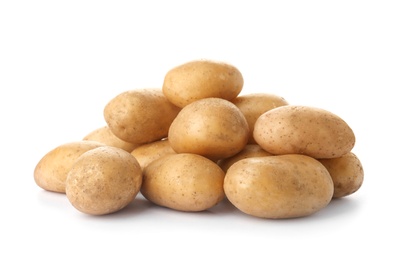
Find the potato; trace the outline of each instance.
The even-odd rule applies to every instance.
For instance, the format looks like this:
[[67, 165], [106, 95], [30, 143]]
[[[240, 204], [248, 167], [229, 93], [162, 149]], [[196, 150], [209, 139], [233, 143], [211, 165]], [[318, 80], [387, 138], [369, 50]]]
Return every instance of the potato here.
[[297, 154], [290, 154], [288, 155], [283, 155], [248, 158], [240, 160], [231, 166], [226, 173], [224, 184], [224, 189], [226, 196], [230, 202], [242, 212], [252, 216], [271, 219], [277, 219], [303, 217], [308, 216], [317, 212], [327, 206], [332, 199], [333, 191], [333, 182], [326, 168], [317, 160], [309, 156]]
[[104, 110], [104, 117], [107, 124], [114, 135], [123, 140], [130, 143], [141, 144], [152, 142], [167, 137], [169, 127], [174, 119], [177, 115], [180, 109], [169, 102], [160, 89], [150, 89], [141, 89], [129, 90], [121, 93], [109, 101]]
[[109, 146], [105, 146], [88, 151], [83, 154], [76, 160], [68, 173], [66, 181], [66, 194], [69, 201], [75, 208], [81, 212], [92, 215], [103, 215], [113, 213], [122, 209], [135, 199], [140, 190], [142, 183], [142, 169], [136, 159], [128, 152], [120, 148]]
[[250, 132], [250, 136], [248, 142], [250, 144], [254, 144], [256, 143], [254, 139], [253, 134], [254, 125], [259, 116], [264, 113], [274, 108], [281, 106], [287, 105], [289, 104], [283, 97], [272, 94], [266, 93], [252, 93], [248, 94], [239, 96], [231, 101], [233, 103], [241, 110], [245, 117], [249, 126]]
[[105, 144], [94, 141], [75, 141], [62, 144], [51, 150], [43, 156], [37, 164], [34, 170], [34, 179], [36, 184], [43, 189], [49, 191], [61, 193], [65, 193], [65, 183], [68, 172], [77, 158], [85, 152], [98, 147], [105, 146]]
[[330, 174], [334, 184], [334, 193], [333, 198], [339, 198], [344, 197], [352, 194], [356, 192], [362, 185], [364, 178], [364, 172], [363, 167], [359, 159], [352, 151], [340, 157], [328, 159], [319, 159], [320, 162], [326, 167]]
[[243, 149], [248, 142], [249, 134], [249, 128], [245, 118], [241, 111], [232, 102], [219, 98], [205, 98], [194, 102], [184, 107], [173, 121], [169, 129], [168, 139], [173, 150], [178, 153], [192, 153], [204, 156], [213, 160], [217, 160], [235, 155]]
[[111, 146], [117, 147], [125, 150], [128, 152], [130, 152], [135, 149], [138, 145], [136, 144], [127, 142], [115, 136], [108, 126], [107, 125], [98, 128], [87, 134], [83, 139], [84, 140], [97, 141], [105, 144]]
[[225, 196], [223, 189], [223, 182], [225, 174], [217, 164], [210, 160], [200, 155], [183, 153], [185, 154], [173, 154], [162, 157], [152, 162], [144, 169], [143, 181], [141, 192], [145, 198], [157, 205], [180, 211], [184, 211], [193, 212], [206, 210], [214, 206], [222, 200]]
[[221, 167], [224, 172], [226, 172], [231, 165], [240, 160], [245, 158], [258, 157], [267, 156], [271, 156], [272, 154], [262, 149], [259, 145], [255, 144], [247, 144], [239, 153], [231, 157], [225, 158], [218, 161], [217, 164]]
[[163, 140], [156, 141], [151, 143], [141, 145], [134, 149], [131, 153], [137, 160], [141, 166], [143, 168], [147, 167], [148, 164], [157, 159], [163, 156], [170, 154], [175, 154], [175, 152], [170, 145], [169, 141], [167, 139], [163, 139]]
[[179, 107], [183, 107], [197, 100], [212, 97], [222, 98], [227, 100], [231, 100], [237, 96], [241, 91], [243, 87], [243, 78], [241, 72], [233, 65], [222, 62], [211, 60], [194, 60], [175, 67], [167, 72], [164, 79], [162, 90], [165, 96], [174, 104]]
[[275, 108], [266, 112], [259, 117], [255, 123], [253, 135], [256, 142], [265, 150], [275, 155], [290, 154], [304, 154], [318, 159], [339, 157], [351, 151], [355, 143], [355, 136], [353, 131], [347, 123], [339, 116], [324, 109], [308, 106], [290, 105]]

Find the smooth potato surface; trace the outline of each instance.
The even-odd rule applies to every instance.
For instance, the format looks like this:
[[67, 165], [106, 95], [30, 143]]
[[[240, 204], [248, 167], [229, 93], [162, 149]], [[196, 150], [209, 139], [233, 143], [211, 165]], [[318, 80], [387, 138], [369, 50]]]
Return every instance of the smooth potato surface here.
[[173, 150], [179, 153], [192, 153], [204, 156], [213, 160], [217, 160], [235, 155], [243, 149], [248, 142], [249, 134], [249, 128], [245, 118], [241, 111], [232, 103], [226, 100], [219, 98], [206, 98], [194, 102], [188, 105], [181, 110], [169, 128], [168, 139]]
[[161, 140], [141, 145], [134, 149], [131, 153], [138, 161], [142, 168], [146, 168], [148, 164], [157, 159], [163, 156], [170, 154], [175, 154], [175, 152], [171, 147], [169, 141], [166, 139], [162, 140]]
[[318, 159], [339, 157], [351, 151], [355, 143], [355, 136], [353, 131], [347, 123], [340, 117], [326, 110], [319, 108], [307, 106], [289, 105], [275, 108], [266, 112], [259, 117], [255, 123], [253, 135], [256, 142], [265, 150], [273, 154], [279, 155], [286, 154], [304, 154]]
[[211, 160], [199, 155], [198, 154], [175, 154], [162, 157], [150, 163], [144, 170], [144, 177], [141, 192], [145, 198], [154, 203], [161, 206], [181, 211], [191, 211], [193, 212], [206, 210], [214, 206], [222, 200], [225, 196], [223, 189], [223, 182], [225, 174], [219, 166]]
[[104, 110], [104, 118], [111, 131], [119, 138], [127, 142], [137, 144], [142, 144], [152, 142], [167, 137], [169, 127], [174, 119], [177, 115], [180, 109], [169, 102], [160, 89], [151, 89], [141, 89], [129, 90], [121, 93], [109, 101]]
[[136, 144], [127, 142], [115, 136], [108, 126], [107, 125], [102, 127], [101, 127], [94, 130], [89, 133], [85, 136], [84, 135], [83, 140], [97, 141], [105, 144], [111, 146], [117, 147], [125, 150], [129, 152], [130, 152], [135, 149], [138, 145]]
[[333, 198], [339, 198], [344, 197], [352, 194], [359, 190], [363, 183], [364, 177], [364, 171], [361, 162], [357, 156], [352, 152], [350, 152], [340, 157], [328, 159], [319, 159], [320, 162], [326, 167], [330, 174], [334, 184], [334, 193]]
[[122, 209], [135, 199], [140, 190], [142, 183], [142, 169], [136, 159], [128, 152], [122, 149], [110, 146], [106, 146], [90, 150], [79, 157], [69, 171], [66, 182], [66, 194], [68, 199], [73, 206], [81, 212], [92, 215], [103, 215], [113, 213]]
[[260, 115], [274, 108], [281, 106], [287, 105], [289, 104], [283, 97], [276, 95], [268, 93], [252, 93], [248, 94], [239, 96], [231, 101], [233, 103], [241, 110], [245, 117], [248, 123], [250, 131], [250, 136], [248, 142], [250, 144], [256, 144], [253, 135], [254, 124]]
[[269, 156], [274, 155], [264, 150], [257, 144], [247, 144], [239, 153], [231, 157], [226, 158], [222, 159], [217, 162], [220, 167], [226, 172], [231, 165], [240, 160], [246, 158], [256, 157]]
[[165, 96], [174, 104], [179, 107], [183, 107], [197, 100], [212, 97], [222, 98], [227, 100], [231, 100], [237, 96], [241, 91], [243, 87], [243, 78], [241, 72], [234, 66], [227, 63], [211, 60], [194, 60], [172, 68], [165, 76], [162, 89]]
[[305, 155], [293, 154], [289, 155], [269, 156], [262, 157], [242, 159], [231, 166], [226, 173], [224, 184], [224, 189], [227, 199], [241, 211], [249, 215], [262, 218], [276, 219], [302, 217], [310, 215], [322, 209], [329, 204], [333, 194], [333, 182], [327, 170], [320, 162], [313, 158]]
[[75, 141], [62, 144], [56, 147], [43, 156], [36, 166], [34, 172], [34, 179], [37, 185], [45, 190], [62, 193], [65, 193], [65, 184], [68, 172], [77, 158], [85, 152], [98, 147], [105, 146], [105, 144], [99, 142], [83, 140], [85, 141]]

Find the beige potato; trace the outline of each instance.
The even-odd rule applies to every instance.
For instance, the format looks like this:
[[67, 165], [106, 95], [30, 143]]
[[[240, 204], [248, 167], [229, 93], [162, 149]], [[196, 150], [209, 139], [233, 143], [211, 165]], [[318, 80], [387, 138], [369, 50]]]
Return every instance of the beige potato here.
[[104, 110], [104, 118], [111, 131], [119, 138], [127, 142], [137, 144], [142, 144], [152, 142], [167, 137], [169, 127], [174, 119], [177, 115], [180, 109], [169, 102], [160, 89], [150, 89], [141, 89], [129, 90], [121, 93], [109, 101]]
[[297, 154], [291, 154], [287, 155], [281, 155], [242, 159], [231, 166], [226, 173], [224, 184], [224, 191], [229, 201], [241, 211], [249, 215], [262, 218], [277, 219], [303, 217], [311, 215], [326, 207], [332, 199], [333, 191], [333, 182], [326, 168], [317, 160], [309, 156]]
[[212, 97], [222, 98], [227, 100], [231, 100], [237, 96], [241, 92], [244, 83], [241, 72], [233, 65], [222, 62], [211, 60], [194, 60], [175, 67], [168, 71], [165, 76], [162, 89], [165, 96], [174, 104], [179, 107], [183, 107], [197, 100]]
[[125, 150], [129, 152], [133, 151], [138, 145], [136, 144], [127, 142], [115, 136], [108, 126], [107, 125], [98, 128], [92, 131], [85, 136], [84, 135], [83, 140], [97, 141], [105, 144], [111, 146], [117, 147]]
[[43, 189], [49, 191], [61, 193], [65, 193], [65, 183], [68, 172], [77, 158], [85, 152], [98, 147], [105, 146], [105, 144], [94, 141], [81, 140], [79, 141], [69, 142], [60, 145], [51, 150], [43, 156], [37, 164], [34, 170], [34, 179], [36, 184]]
[[351, 151], [355, 143], [355, 136], [353, 131], [347, 123], [339, 116], [324, 109], [308, 106], [288, 105], [275, 108], [266, 112], [259, 117], [255, 123], [253, 135], [256, 142], [265, 150], [273, 154], [279, 155], [286, 154], [304, 154], [318, 159], [339, 157]]
[[340, 157], [328, 159], [319, 159], [320, 162], [326, 167], [330, 174], [334, 184], [334, 193], [333, 198], [339, 198], [344, 197], [352, 194], [358, 191], [363, 184], [364, 176], [364, 171], [361, 162], [357, 156], [352, 152], [350, 152]]
[[258, 157], [269, 156], [274, 155], [264, 150], [257, 144], [247, 144], [239, 153], [231, 157], [226, 158], [222, 159], [217, 162], [224, 172], [228, 172], [227, 171], [231, 165], [240, 160], [246, 158]]
[[241, 111], [232, 102], [219, 98], [205, 98], [194, 102], [184, 107], [173, 121], [169, 129], [168, 139], [173, 150], [179, 153], [192, 153], [201, 155], [216, 161], [217, 160], [235, 155], [243, 149], [248, 142], [249, 134], [249, 128], [245, 118]]
[[79, 157], [75, 162], [68, 173], [66, 184], [66, 194], [69, 201], [75, 208], [81, 212], [92, 215], [103, 215], [117, 212], [125, 207], [134, 200], [140, 190], [142, 183], [142, 169], [136, 159], [128, 152], [120, 148], [109, 146], [105, 146], [88, 151]]
[[245, 117], [248, 123], [250, 131], [250, 136], [248, 142], [250, 144], [256, 144], [256, 141], [254, 140], [253, 133], [254, 125], [259, 116], [268, 111], [279, 106], [290, 105], [283, 97], [276, 95], [268, 93], [251, 93], [249, 94], [239, 96], [231, 101], [233, 103], [241, 110]]
[[206, 210], [214, 206], [222, 200], [225, 196], [223, 189], [223, 182], [225, 174], [217, 164], [210, 160], [202, 156], [195, 154], [189, 154], [175, 154], [162, 157], [150, 163], [144, 170], [143, 184], [141, 188], [141, 192], [146, 199], [158, 205], [176, 210], [183, 211], [193, 212]]
[[170, 154], [175, 154], [175, 152], [170, 145], [169, 141], [167, 139], [163, 139], [163, 140], [156, 141], [151, 143], [141, 145], [134, 149], [131, 153], [138, 161], [142, 168], [146, 168], [148, 164], [157, 159], [163, 156]]

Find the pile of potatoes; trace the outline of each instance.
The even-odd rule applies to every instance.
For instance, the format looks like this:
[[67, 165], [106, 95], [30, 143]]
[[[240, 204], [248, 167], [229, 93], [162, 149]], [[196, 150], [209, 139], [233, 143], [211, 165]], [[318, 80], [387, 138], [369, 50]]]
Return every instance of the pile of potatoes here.
[[364, 173], [360, 160], [352, 151], [355, 144], [355, 136], [352, 129], [343, 119], [329, 111], [315, 107], [289, 104], [283, 97], [270, 93], [256, 93], [240, 95], [244, 82], [241, 72], [231, 64], [212, 60], [193, 60], [172, 68], [166, 74], [161, 88], [147, 88], [127, 90], [117, 95], [105, 105], [103, 114], [106, 124], [88, 133], [78, 141], [61, 144], [43, 156], [35, 167], [34, 178], [36, 184], [44, 190], [66, 194], [69, 201], [76, 209], [86, 214], [99, 215], [114, 213], [124, 208], [140, 194], [146, 199], [156, 205], [180, 211], [194, 212], [207, 210], [224, 200], [228, 201], [243, 213], [260, 218], [277, 219], [309, 216], [327, 206], [331, 200], [347, 196], [357, 191], [363, 183]]

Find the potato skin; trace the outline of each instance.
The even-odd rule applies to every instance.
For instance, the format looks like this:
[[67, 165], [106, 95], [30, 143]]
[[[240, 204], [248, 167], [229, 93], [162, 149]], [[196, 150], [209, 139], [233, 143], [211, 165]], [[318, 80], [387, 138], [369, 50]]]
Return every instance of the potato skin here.
[[233, 104], [229, 101], [219, 98], [205, 98], [194, 102], [188, 105], [181, 110], [170, 126], [168, 135], [168, 139], [173, 150], [179, 153], [192, 153], [204, 156], [214, 161], [235, 155], [243, 149], [248, 142], [249, 134], [248, 124], [242, 112]]
[[43, 156], [37, 164], [34, 170], [34, 179], [37, 185], [43, 189], [49, 191], [61, 193], [65, 193], [65, 184], [68, 172], [76, 160], [85, 152], [98, 147], [105, 146], [105, 144], [99, 142], [83, 140], [84, 141], [75, 141], [62, 144], [56, 147]]
[[125, 150], [128, 152], [130, 152], [135, 149], [138, 145], [136, 144], [127, 142], [115, 136], [108, 126], [107, 125], [98, 128], [92, 131], [85, 136], [84, 135], [83, 140], [87, 140], [100, 142], [105, 144], [111, 146], [117, 147]]
[[223, 182], [225, 174], [217, 164], [210, 160], [202, 156], [194, 154], [183, 153], [164, 156], [150, 163], [144, 170], [143, 184], [141, 188], [141, 192], [146, 199], [158, 205], [180, 211], [194, 212], [206, 210], [214, 206], [222, 200], [225, 196], [223, 189]]
[[313, 158], [305, 155], [295, 154], [272, 156], [242, 159], [231, 166], [226, 173], [224, 184], [225, 194], [229, 201], [241, 211], [249, 215], [262, 218], [277, 219], [303, 217], [308, 216], [320, 210], [329, 204], [332, 198], [333, 192], [333, 182], [327, 170], [320, 162]]
[[138, 161], [142, 168], [146, 168], [148, 164], [157, 159], [163, 156], [170, 154], [174, 154], [176, 153], [172, 148], [167, 138], [162, 140], [156, 141], [154, 142], [141, 145], [134, 149], [131, 153]]
[[128, 152], [120, 148], [109, 146], [104, 146], [89, 151], [80, 156], [73, 165], [68, 173], [66, 184], [66, 194], [69, 201], [75, 208], [81, 212], [92, 215], [103, 215], [113, 213], [122, 209], [135, 199], [140, 190], [142, 183], [142, 169], [136, 159]]
[[240, 71], [233, 65], [223, 62], [202, 59], [190, 61], [175, 67], [168, 71], [165, 76], [162, 89], [165, 96], [174, 104], [179, 107], [183, 107], [197, 100], [205, 98], [214, 97], [231, 100], [237, 96], [241, 91], [243, 87], [243, 77]]
[[160, 89], [148, 88], [150, 89], [136, 89], [123, 92], [116, 96], [108, 102], [104, 109], [104, 118], [111, 131], [119, 138], [127, 142], [137, 144], [142, 144], [152, 142], [167, 137], [169, 127], [174, 119], [177, 115], [180, 109], [169, 102]]
[[352, 194], [358, 191], [362, 185], [364, 180], [364, 170], [360, 160], [352, 151], [340, 157], [328, 159], [319, 159], [320, 162], [326, 167], [330, 174], [334, 184], [334, 193], [333, 198], [341, 198]]
[[254, 126], [253, 136], [257, 143], [265, 150], [273, 154], [279, 155], [286, 154], [304, 154], [318, 159], [339, 157], [351, 151], [355, 143], [355, 136], [353, 131], [347, 123], [340, 117], [324, 109], [309, 106], [287, 105], [270, 110], [261, 115], [257, 120]]
[[254, 125], [259, 116], [268, 111], [272, 109], [280, 106], [289, 105], [288, 101], [287, 101], [282, 97], [277, 95], [266, 93], [249, 93], [251, 94], [242, 95], [237, 97], [231, 101], [233, 103], [241, 110], [245, 117], [249, 126], [250, 132], [250, 136], [248, 142], [250, 144], [256, 144], [253, 135]]
[[231, 157], [225, 158], [218, 161], [217, 164], [221, 167], [224, 172], [227, 172], [228, 168], [233, 164], [238, 161], [245, 158], [258, 157], [267, 156], [269, 156], [274, 155], [264, 150], [257, 144], [247, 144], [239, 153]]

